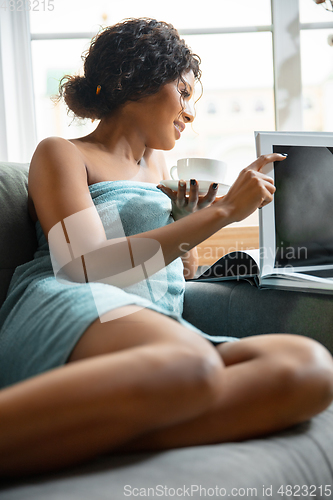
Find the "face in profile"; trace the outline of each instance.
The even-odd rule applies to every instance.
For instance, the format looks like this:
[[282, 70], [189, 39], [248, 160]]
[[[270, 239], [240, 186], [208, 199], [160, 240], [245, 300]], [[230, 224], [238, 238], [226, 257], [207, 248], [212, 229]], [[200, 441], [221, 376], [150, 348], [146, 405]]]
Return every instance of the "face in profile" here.
[[153, 149], [166, 150], [172, 149], [175, 145], [176, 140], [180, 139], [181, 135], [185, 128], [186, 124], [192, 122], [194, 118], [194, 108], [193, 97], [195, 78], [191, 70], [182, 75], [182, 80], [178, 80], [163, 85], [157, 93], [143, 98], [135, 102], [130, 102], [125, 106], [130, 113], [133, 123], [138, 123], [140, 131], [145, 142], [145, 146]]

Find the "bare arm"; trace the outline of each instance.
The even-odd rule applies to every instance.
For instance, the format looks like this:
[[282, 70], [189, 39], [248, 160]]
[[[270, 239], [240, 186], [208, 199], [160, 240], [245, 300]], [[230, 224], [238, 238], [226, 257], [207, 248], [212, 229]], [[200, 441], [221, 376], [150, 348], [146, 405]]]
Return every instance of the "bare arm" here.
[[184, 267], [184, 277], [186, 280], [194, 278], [195, 275], [199, 265], [199, 258], [198, 254], [197, 247], [195, 247], [181, 257], [183, 258], [182, 259]]
[[[191, 214], [169, 225], [129, 237], [115, 240], [107, 240], [102, 222], [90, 196], [84, 163], [75, 146], [62, 139], [52, 138], [44, 141], [38, 146], [31, 164], [29, 176], [29, 189], [32, 194], [37, 214], [45, 235], [48, 237], [51, 254], [53, 254], [59, 267], [71, 280], [79, 282], [108, 280], [107, 283], [123, 287], [143, 280], [141, 264], [145, 263], [148, 274], [151, 275], [181, 256], [223, 227], [236, 220], [240, 220], [250, 214], [262, 203], [271, 201], [275, 189], [271, 180], [256, 170], [273, 159], [264, 158], [246, 169], [230, 190], [227, 196], [208, 207]], [[278, 155], [269, 155], [277, 159], [283, 158]]]
[[[191, 279], [194, 277], [199, 265], [199, 261], [197, 249], [198, 248], [194, 247], [183, 255], [181, 256], [184, 268], [184, 279]], [[160, 152], [156, 152], [156, 158], [163, 173], [163, 179], [167, 180], [171, 179], [169, 171], [167, 167], [163, 153], [159, 151]], [[177, 219], [172, 212], [172, 214], [175, 220]]]

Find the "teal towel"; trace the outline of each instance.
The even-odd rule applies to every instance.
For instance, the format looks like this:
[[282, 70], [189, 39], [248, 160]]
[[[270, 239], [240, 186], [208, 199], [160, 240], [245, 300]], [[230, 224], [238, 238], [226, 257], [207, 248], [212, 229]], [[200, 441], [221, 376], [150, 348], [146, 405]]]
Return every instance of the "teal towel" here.
[[[38, 221], [36, 227], [38, 247], [33, 260], [17, 268], [12, 278], [6, 299], [0, 311], [0, 387], [6, 386], [64, 364], [79, 339], [92, 322], [102, 315], [117, 308], [132, 304], [149, 308], [172, 317], [191, 330], [214, 342], [237, 340], [229, 337], [211, 337], [184, 320], [182, 316], [185, 285], [182, 260], [179, 258], [145, 280], [125, 288], [120, 288], [104, 283], [78, 283], [67, 280], [55, 279], [48, 244]], [[89, 186], [90, 193], [101, 218], [108, 239], [137, 234], [173, 223], [171, 212], [171, 201], [154, 184], [131, 181], [106, 181]]]

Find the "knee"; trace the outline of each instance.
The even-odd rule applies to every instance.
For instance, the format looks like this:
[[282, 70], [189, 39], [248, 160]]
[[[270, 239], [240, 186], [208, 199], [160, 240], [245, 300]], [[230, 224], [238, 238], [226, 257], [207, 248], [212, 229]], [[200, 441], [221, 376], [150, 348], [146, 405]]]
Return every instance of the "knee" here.
[[[331, 354], [323, 345], [316, 341], [308, 338], [304, 340], [307, 346], [304, 346], [305, 352], [305, 368], [302, 369], [305, 374], [305, 382], [309, 387], [309, 391], [312, 391], [313, 399], [318, 403], [320, 411], [327, 407], [333, 400], [333, 358]], [[302, 376], [302, 370], [300, 370], [300, 379]]]
[[333, 359], [331, 354], [325, 347], [315, 340], [304, 337], [292, 336], [291, 341], [290, 350], [277, 356], [275, 365], [279, 373], [280, 388], [297, 404], [300, 412], [304, 414], [304, 418], [308, 418], [324, 410], [333, 401]]
[[221, 393], [222, 372], [224, 368], [223, 362], [216, 349], [205, 340], [200, 339], [200, 342], [194, 342], [189, 345], [181, 345], [177, 344], [172, 347], [173, 353], [169, 358], [174, 358], [175, 364], [172, 369], [173, 373], [179, 373], [174, 379], [175, 385], [184, 395], [188, 399], [203, 405], [205, 411], [215, 404]]

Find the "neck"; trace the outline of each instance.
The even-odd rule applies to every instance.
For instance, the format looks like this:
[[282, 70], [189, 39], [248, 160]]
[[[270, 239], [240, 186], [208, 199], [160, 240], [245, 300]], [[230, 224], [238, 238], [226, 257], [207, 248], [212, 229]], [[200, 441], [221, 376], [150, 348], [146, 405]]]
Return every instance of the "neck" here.
[[102, 119], [94, 131], [90, 134], [82, 138], [82, 140], [94, 143], [99, 146], [104, 150], [116, 156], [118, 156], [131, 162], [139, 163], [145, 152], [146, 148], [144, 138], [139, 129], [123, 116], [116, 116], [116, 114], [111, 117]]

